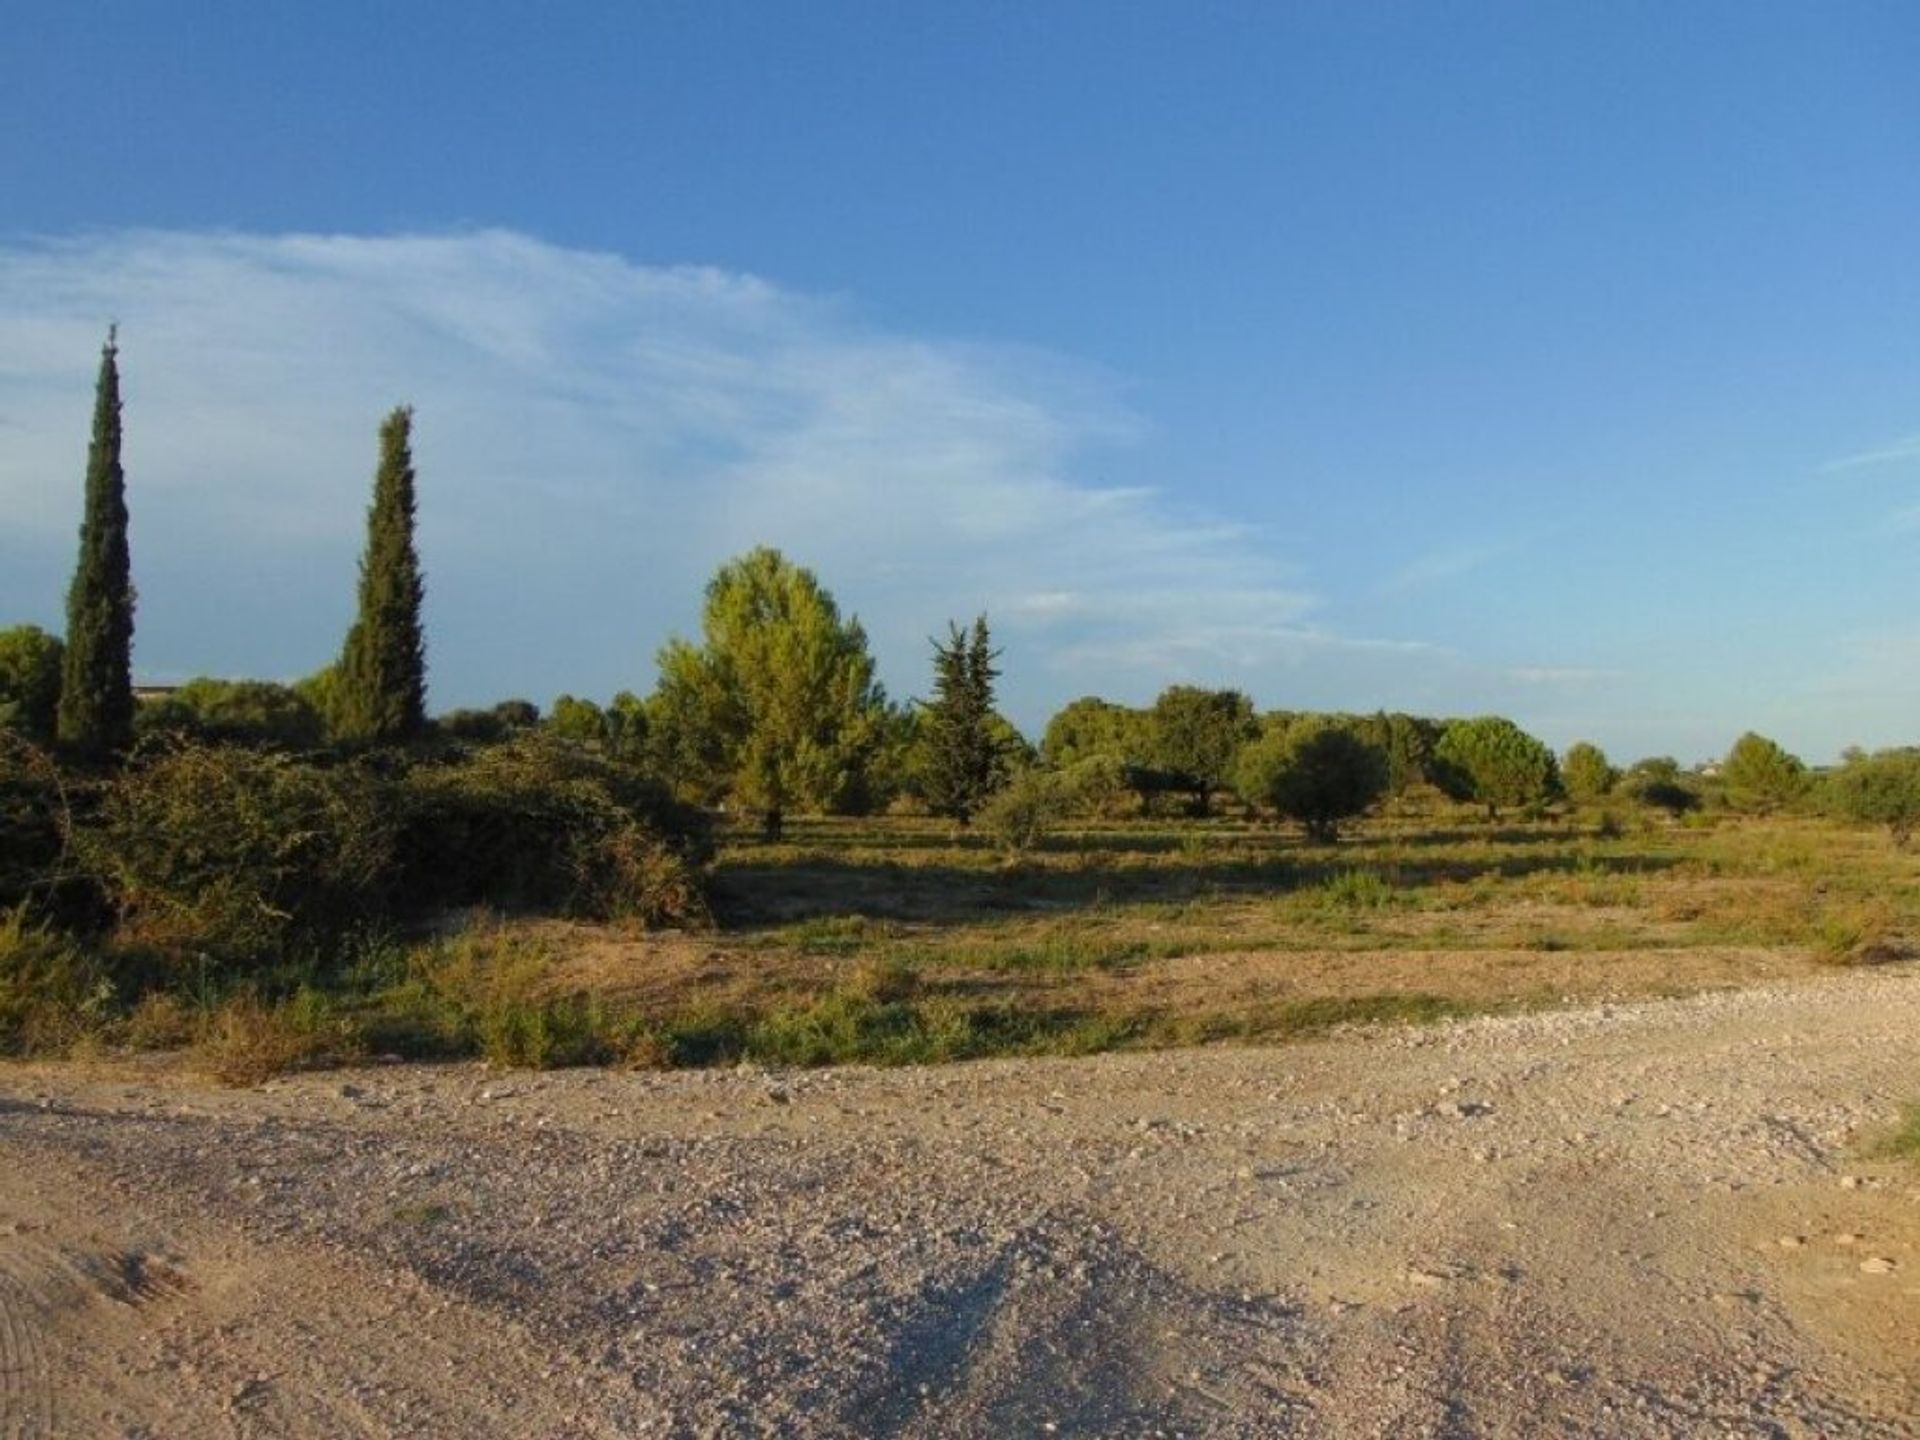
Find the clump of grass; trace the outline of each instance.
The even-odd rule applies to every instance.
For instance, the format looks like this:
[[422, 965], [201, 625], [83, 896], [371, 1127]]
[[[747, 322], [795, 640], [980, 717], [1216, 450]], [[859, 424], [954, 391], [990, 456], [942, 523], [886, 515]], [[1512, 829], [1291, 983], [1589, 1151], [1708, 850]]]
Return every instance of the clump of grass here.
[[1394, 886], [1374, 870], [1350, 869], [1332, 874], [1316, 891], [1317, 901], [1325, 908], [1348, 911], [1375, 911], [1387, 909], [1395, 903], [1397, 896]]
[[1920, 1164], [1920, 1101], [1903, 1106], [1898, 1125], [1873, 1147], [1873, 1153], [1884, 1158], [1901, 1159]]
[[317, 991], [304, 990], [282, 1005], [270, 1006], [249, 991], [236, 996], [210, 1015], [193, 1048], [203, 1069], [222, 1083], [240, 1086], [253, 1085], [287, 1071], [320, 1063], [355, 1058], [362, 1052], [356, 1030], [339, 1012], [331, 999]]
[[1879, 899], [1830, 905], [1820, 913], [1814, 925], [1813, 944], [1815, 958], [1827, 964], [1846, 966], [1873, 963], [1905, 954], [1905, 948], [1896, 933], [1897, 918], [1889, 905]]

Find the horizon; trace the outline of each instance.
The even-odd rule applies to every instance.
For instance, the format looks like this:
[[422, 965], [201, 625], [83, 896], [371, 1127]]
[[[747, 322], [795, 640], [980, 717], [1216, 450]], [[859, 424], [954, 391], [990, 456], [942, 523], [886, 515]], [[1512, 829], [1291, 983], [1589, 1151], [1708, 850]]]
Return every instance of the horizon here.
[[[1917, 228], [1920, 19], [1900, 6], [1546, 15], [1494, 4], [1443, 17], [1228, 8], [1197, 24], [1148, 7], [956, 16], [841, 6], [800, 14], [575, 12], [535, 43], [506, 8], [409, 9], [364, 47], [373, 7], [179, 27], [135, 7], [78, 14], [30, 3], [0, 64], [0, 122], [35, 141], [0, 154], [0, 507], [0, 621], [61, 629], [99, 342], [120, 323], [141, 682], [208, 674], [291, 680], [332, 659], [349, 618], [380, 415], [414, 404], [432, 708], [652, 689], [654, 652], [672, 634], [697, 636], [701, 587], [721, 562], [762, 542], [806, 566], [865, 627], [890, 696], [926, 692], [930, 638], [984, 610], [1003, 651], [1002, 706], [1029, 736], [1082, 694], [1139, 705], [1176, 682], [1241, 689], [1261, 708], [1508, 715], [1555, 748], [1591, 739], [1615, 758], [1715, 759], [1750, 729], [1815, 762], [1920, 739], [1920, 296], [1903, 240]], [[108, 79], [98, 103], [76, 109], [62, 83], [86, 55]]]

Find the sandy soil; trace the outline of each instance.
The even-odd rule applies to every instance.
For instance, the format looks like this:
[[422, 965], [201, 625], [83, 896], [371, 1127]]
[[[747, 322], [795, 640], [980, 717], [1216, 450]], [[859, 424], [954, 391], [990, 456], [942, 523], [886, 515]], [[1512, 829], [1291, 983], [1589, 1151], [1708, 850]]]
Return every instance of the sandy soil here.
[[1351, 1035], [1306, 1044], [883, 1072], [496, 1075], [477, 1068], [371, 1067], [222, 1092], [162, 1066], [0, 1069], [0, 1437], [817, 1435], [1892, 1436], [1920, 1434], [1920, 1171], [1862, 1158], [1862, 1142], [1920, 1092], [1920, 969], [1910, 965], [1700, 996]]

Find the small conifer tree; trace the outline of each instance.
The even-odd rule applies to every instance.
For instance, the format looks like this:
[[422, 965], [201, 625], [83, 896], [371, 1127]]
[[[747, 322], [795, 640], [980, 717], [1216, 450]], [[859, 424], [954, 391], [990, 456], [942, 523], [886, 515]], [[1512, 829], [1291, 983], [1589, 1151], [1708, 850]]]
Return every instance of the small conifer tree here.
[[1004, 777], [1003, 741], [995, 725], [993, 682], [997, 675], [985, 615], [981, 615], [967, 632], [950, 622], [947, 642], [934, 641], [935, 697], [926, 705], [924, 794], [930, 809], [965, 826]]
[[78, 560], [68, 596], [66, 640], [57, 717], [57, 736], [61, 745], [76, 755], [97, 760], [124, 751], [132, 742], [134, 704], [131, 681], [131, 653], [135, 596], [131, 581], [125, 482], [121, 461], [122, 435], [116, 329], [110, 329], [100, 364], [86, 478]]
[[357, 614], [343, 647], [328, 719], [333, 739], [350, 744], [379, 745], [403, 743], [419, 736], [425, 727], [425, 654], [421, 615], [423, 582], [414, 543], [415, 478], [410, 449], [411, 408], [399, 407], [387, 416], [380, 429], [381, 452], [369, 514], [367, 546], [361, 562]]

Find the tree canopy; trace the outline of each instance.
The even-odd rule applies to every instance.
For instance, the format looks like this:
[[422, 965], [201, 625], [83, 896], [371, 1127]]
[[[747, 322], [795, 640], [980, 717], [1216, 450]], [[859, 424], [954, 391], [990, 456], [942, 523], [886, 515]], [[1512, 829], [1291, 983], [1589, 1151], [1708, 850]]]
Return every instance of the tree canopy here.
[[1457, 798], [1476, 801], [1487, 806], [1490, 815], [1505, 807], [1544, 803], [1557, 793], [1559, 786], [1558, 766], [1551, 749], [1510, 720], [1495, 715], [1448, 722], [1435, 751], [1443, 788]]
[[1803, 763], [1774, 741], [1753, 732], [1747, 732], [1736, 740], [1723, 763], [1721, 776], [1729, 803], [1738, 809], [1761, 812], [1771, 811], [1791, 801], [1805, 789], [1806, 775]]
[[1312, 838], [1325, 841], [1336, 840], [1339, 823], [1363, 813], [1387, 792], [1390, 777], [1386, 749], [1360, 732], [1353, 722], [1330, 716], [1303, 716], [1286, 725], [1270, 727], [1240, 752], [1234, 773], [1237, 792], [1250, 803], [1267, 805], [1303, 826]]
[[1602, 750], [1591, 742], [1581, 741], [1570, 746], [1563, 758], [1561, 769], [1565, 787], [1571, 799], [1584, 803], [1596, 802], [1609, 794], [1619, 777]]
[[776, 550], [763, 546], [721, 567], [707, 586], [700, 647], [675, 637], [659, 653], [660, 684], [650, 707], [649, 724], [661, 737], [661, 749], [709, 789], [760, 815], [768, 835], [779, 835], [785, 813], [795, 809], [835, 810], [863, 792], [867, 768], [882, 737], [884, 703], [862, 626], [852, 617], [843, 620], [833, 599], [809, 570], [792, 564]]
[[1204, 813], [1209, 793], [1226, 782], [1239, 749], [1260, 732], [1251, 700], [1238, 690], [1175, 685], [1163, 691], [1150, 711], [1152, 762], [1160, 768], [1185, 777], [1199, 809]]
[[55, 740], [64, 648], [59, 638], [34, 625], [18, 625], [0, 631], [0, 730], [10, 731], [38, 745], [49, 745]]

